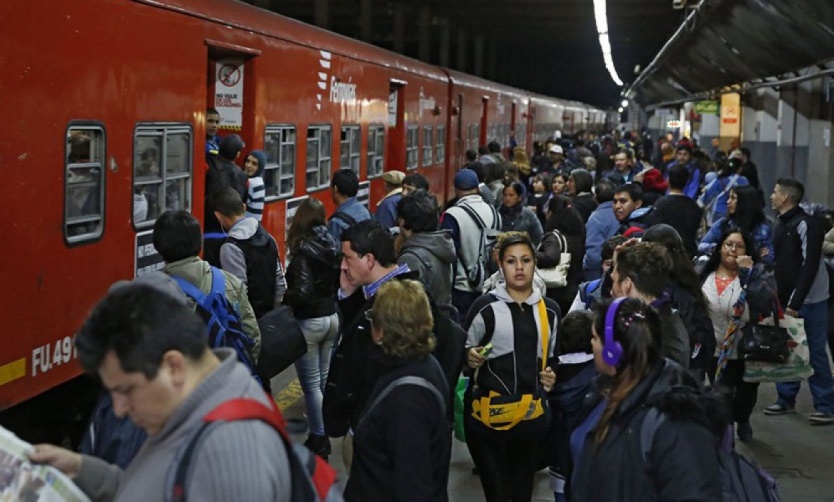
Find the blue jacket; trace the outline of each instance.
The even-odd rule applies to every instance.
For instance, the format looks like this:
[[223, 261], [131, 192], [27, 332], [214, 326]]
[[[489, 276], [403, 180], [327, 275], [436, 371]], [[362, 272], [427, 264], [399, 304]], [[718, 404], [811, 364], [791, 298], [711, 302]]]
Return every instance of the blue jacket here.
[[[697, 200], [701, 181], [701, 171], [696, 161], [693, 160], [686, 166], [690, 175], [688, 180], [683, 190], [684, 194], [694, 200]], [[665, 178], [668, 179], [668, 173], [672, 167], [677, 166], [677, 161], [673, 161], [667, 165]]]
[[735, 187], [749, 185], [747, 178], [741, 175], [733, 175], [727, 177], [717, 178], [706, 187], [705, 191], [698, 200], [706, 209], [714, 201], [711, 212], [706, 215], [709, 223], [713, 223], [718, 219], [727, 216], [727, 204], [730, 190]]
[[[766, 222], [757, 226], [754, 230], [751, 236], [759, 250], [763, 249], [767, 249], [767, 254], [761, 259], [765, 264], [769, 265], [773, 263], [775, 254], [774, 250], [773, 235], [773, 231], [772, 226]], [[733, 222], [732, 218], [723, 217], [715, 221], [709, 231], [701, 240], [698, 246], [698, 252], [705, 254], [710, 254], [719, 241], [724, 226], [732, 226]]]
[[397, 204], [402, 197], [401, 193], [402, 189], [399, 189], [387, 195], [379, 204], [376, 210], [374, 217], [383, 227], [388, 228], [396, 226], [397, 214]]
[[[356, 197], [351, 197], [340, 205], [329, 219], [327, 227], [329, 231], [333, 236], [337, 242], [341, 242], [341, 233], [355, 222], [371, 219], [371, 215], [365, 206], [356, 199]], [[343, 213], [354, 220], [350, 223], [341, 217], [335, 216], [339, 213]]]
[[583, 268], [585, 276], [585, 280], [592, 280], [600, 277], [602, 261], [601, 254], [603, 244], [610, 238], [615, 235], [620, 224], [615, 217], [613, 210], [613, 201], [608, 201], [600, 204], [591, 214], [586, 225], [585, 255], [583, 261]]

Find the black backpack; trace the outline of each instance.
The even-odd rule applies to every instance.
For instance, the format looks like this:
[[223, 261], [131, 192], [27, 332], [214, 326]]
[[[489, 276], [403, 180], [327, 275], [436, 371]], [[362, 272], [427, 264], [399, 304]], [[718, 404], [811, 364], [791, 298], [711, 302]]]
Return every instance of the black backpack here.
[[[729, 438], [725, 437], [720, 448], [716, 448], [716, 452], [722, 492], [722, 500], [716, 502], [780, 502], [780, 498], [775, 480], [755, 463], [734, 451], [732, 447], [732, 427], [728, 427]], [[640, 433], [640, 442], [643, 459], [648, 468], [652, 468], [650, 462], [652, 445], [655, 434], [668, 417], [658, 409], [652, 406], [643, 421]]]

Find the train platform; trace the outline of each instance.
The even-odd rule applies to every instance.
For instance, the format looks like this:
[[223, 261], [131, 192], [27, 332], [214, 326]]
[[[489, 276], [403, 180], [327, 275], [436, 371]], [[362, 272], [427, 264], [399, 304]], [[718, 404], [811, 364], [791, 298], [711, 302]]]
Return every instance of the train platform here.
[[[750, 423], [754, 431], [753, 440], [746, 444], [737, 442], [737, 449], [743, 454], [753, 459], [777, 479], [783, 502], [834, 502], [834, 425], [822, 426], [811, 426], [806, 417], [813, 409], [811, 397], [806, 383], [799, 394], [795, 413], [782, 416], [765, 416], [762, 411], [765, 407], [775, 401], [776, 393], [774, 384], [761, 384], [759, 392], [759, 399]], [[452, 458], [449, 482], [449, 500], [456, 502], [474, 502], [484, 500], [478, 477], [471, 472], [474, 466], [464, 443], [453, 440]], [[273, 379], [273, 387], [277, 401], [287, 420], [296, 423], [303, 422], [304, 405], [302, 392], [293, 367]], [[548, 476], [545, 470], [536, 474], [536, 483], [533, 501], [538, 502], [553, 501], [553, 496], [548, 487]], [[341, 440], [333, 440], [333, 454], [329, 460], [344, 479], [345, 471], [341, 455]], [[302, 441], [307, 437], [306, 432], [293, 434], [296, 440]]]

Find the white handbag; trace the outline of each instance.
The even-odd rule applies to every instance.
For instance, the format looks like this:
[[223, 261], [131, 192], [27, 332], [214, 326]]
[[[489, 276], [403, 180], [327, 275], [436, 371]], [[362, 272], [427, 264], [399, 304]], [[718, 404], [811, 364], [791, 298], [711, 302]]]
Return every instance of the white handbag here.
[[567, 241], [563, 234], [557, 230], [552, 231], [559, 241], [561, 254], [559, 264], [550, 268], [537, 268], [537, 272], [544, 281], [547, 288], [558, 288], [567, 286], [567, 277], [571, 260], [571, 254], [567, 252], [568, 246]]

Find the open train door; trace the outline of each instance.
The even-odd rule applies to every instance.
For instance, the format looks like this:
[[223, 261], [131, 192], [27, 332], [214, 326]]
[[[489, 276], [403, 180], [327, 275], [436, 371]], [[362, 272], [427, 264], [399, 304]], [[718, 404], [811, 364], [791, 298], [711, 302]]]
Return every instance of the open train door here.
[[405, 171], [406, 161], [406, 136], [405, 113], [405, 94], [406, 82], [400, 80], [390, 79], [388, 111], [388, 144], [386, 150], [387, 157], [384, 170], [387, 171], [392, 169]]
[[482, 111], [480, 121], [479, 134], [478, 141], [478, 145], [476, 145], [476, 149], [482, 146], [486, 146], [489, 140], [488, 137], [488, 123], [489, 100], [489, 96], [482, 96]]
[[[264, 146], [258, 138], [262, 138], [255, 129], [256, 89], [255, 83], [256, 61], [261, 52], [259, 50], [207, 40], [208, 52], [207, 57], [206, 110], [217, 110], [220, 119], [216, 133], [212, 135], [213, 129], [206, 121], [208, 113], [202, 116], [202, 124], [195, 124], [195, 169], [192, 212], [199, 218], [202, 214], [204, 230], [204, 258], [214, 265], [218, 265], [215, 261], [219, 260], [219, 247], [226, 238], [222, 231], [218, 233], [214, 227], [215, 219], [207, 206], [208, 202], [205, 198], [205, 175], [208, 158], [213, 155], [222, 138], [230, 134], [239, 134], [245, 145], [241, 153]], [[239, 167], [243, 167], [244, 159], [239, 157], [235, 162]]]

